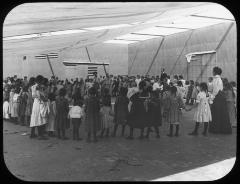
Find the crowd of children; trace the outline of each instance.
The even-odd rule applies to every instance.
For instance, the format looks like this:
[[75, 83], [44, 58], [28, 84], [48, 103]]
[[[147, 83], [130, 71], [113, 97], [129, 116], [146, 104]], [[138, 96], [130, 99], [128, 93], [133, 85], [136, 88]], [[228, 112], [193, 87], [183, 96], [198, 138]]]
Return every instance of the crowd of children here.
[[[152, 77], [146, 76], [128, 77], [130, 76], [109, 76], [97, 78], [96, 76], [92, 79], [69, 80], [62, 81], [55, 77], [48, 79], [40, 75], [36, 77], [20, 79], [16, 76], [10, 77], [3, 81], [3, 118], [17, 124], [28, 126], [31, 128], [31, 133], [30, 138], [37, 137], [44, 140], [54, 136], [64, 140], [68, 138], [65, 131], [72, 125], [72, 140], [83, 140], [79, 134], [80, 125], [83, 125], [87, 135], [86, 142], [97, 142], [98, 136], [101, 138], [110, 136], [115, 137], [119, 126], [121, 126], [121, 135], [125, 137], [125, 129], [128, 125], [130, 129], [127, 139], [131, 140], [135, 129], [141, 129], [139, 139], [148, 138], [151, 131], [156, 133], [156, 138], [160, 138], [159, 128], [164, 120], [169, 123], [169, 137], [175, 136], [179, 136], [179, 129], [182, 119], [183, 108], [186, 111], [195, 110], [193, 121], [196, 124], [194, 130], [188, 135], [198, 135], [198, 130], [201, 123], [204, 123], [204, 128], [203, 135], [207, 135], [209, 124], [212, 120], [211, 105], [211, 95], [214, 90], [214, 79], [209, 77], [208, 83], [204, 82], [185, 81], [182, 75], [175, 75], [172, 81], [163, 69], [161, 76]], [[236, 82], [227, 82], [227, 79], [222, 79], [223, 83], [223, 92], [225, 97], [229, 120], [233, 127], [237, 126], [236, 113]], [[38, 134], [35, 133], [37, 127]], [[176, 131], [173, 133], [175, 127]]]

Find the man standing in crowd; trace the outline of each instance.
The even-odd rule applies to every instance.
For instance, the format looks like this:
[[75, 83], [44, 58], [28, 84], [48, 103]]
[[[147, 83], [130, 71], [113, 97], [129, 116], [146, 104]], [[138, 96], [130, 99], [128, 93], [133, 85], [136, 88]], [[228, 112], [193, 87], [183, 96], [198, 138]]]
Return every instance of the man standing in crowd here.
[[24, 78], [23, 82], [24, 86], [27, 86], [28, 84], [27, 76], [24, 76]]
[[160, 80], [163, 81], [167, 76], [166, 72], [165, 74], [165, 70], [164, 67], [161, 71], [161, 73]]
[[97, 72], [94, 72], [93, 85], [94, 88], [96, 89], [97, 93], [96, 95], [98, 96], [100, 93], [100, 81], [97, 77]]
[[103, 80], [102, 85], [101, 94], [103, 94], [103, 92], [104, 88], [108, 88], [106, 89], [110, 90], [111, 83], [110, 79], [109, 74], [106, 74], [106, 78]]
[[17, 75], [14, 75], [14, 79], [13, 77], [14, 82], [16, 82], [18, 78], [17, 79]]

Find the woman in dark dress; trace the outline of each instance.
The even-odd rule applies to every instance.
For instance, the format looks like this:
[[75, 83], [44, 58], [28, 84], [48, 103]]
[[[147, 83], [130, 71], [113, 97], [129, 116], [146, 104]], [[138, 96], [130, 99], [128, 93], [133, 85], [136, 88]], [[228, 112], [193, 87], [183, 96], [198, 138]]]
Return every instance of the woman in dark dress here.
[[115, 98], [118, 94], [119, 82], [119, 81], [116, 77], [113, 82], [113, 89], [112, 94]]
[[93, 87], [91, 87], [88, 92], [89, 96], [85, 101], [85, 127], [87, 134], [87, 142], [90, 142], [91, 140], [91, 135], [93, 135], [93, 141], [97, 143], [97, 139], [96, 135], [97, 131], [99, 131], [101, 127], [100, 120], [100, 113], [99, 115], [100, 108], [100, 104], [98, 99], [96, 96], [97, 92], [95, 88]]
[[114, 130], [112, 134], [112, 137], [115, 137], [116, 135], [117, 130], [120, 124], [122, 127], [122, 136], [124, 136], [125, 126], [127, 122], [128, 112], [128, 108], [129, 98], [128, 100], [127, 95], [128, 90], [127, 88], [121, 87], [120, 89], [119, 96], [118, 96], [114, 105], [114, 121], [115, 125], [114, 126]]
[[223, 83], [220, 76], [222, 73], [222, 72], [221, 68], [217, 67], [214, 67], [213, 70], [213, 92], [211, 95], [211, 99], [213, 99], [213, 102], [211, 106], [212, 120], [212, 121], [209, 125], [209, 131], [210, 133], [221, 134], [230, 134], [232, 133], [232, 129], [228, 113], [227, 107], [227, 103], [223, 90]]
[[159, 97], [159, 92], [157, 91], [152, 91], [150, 100], [148, 104], [148, 122], [148, 126], [147, 131], [146, 138], [149, 138], [150, 130], [151, 132], [151, 127], [154, 127], [156, 134], [156, 138], [160, 138], [159, 131], [159, 126], [163, 125], [162, 124], [161, 104]]
[[139, 139], [143, 139], [144, 137], [144, 129], [147, 125], [147, 107], [148, 93], [146, 87], [145, 89], [146, 85], [145, 81], [141, 81], [139, 84], [139, 92], [136, 93], [130, 97], [130, 101], [132, 102], [131, 109], [129, 113], [128, 119], [128, 123], [127, 123], [130, 127], [130, 135], [126, 138], [132, 140], [133, 138], [134, 127], [135, 128], [137, 128], [141, 130], [141, 135], [140, 133]]
[[69, 106], [68, 101], [65, 97], [66, 93], [66, 90], [63, 88], [62, 87], [59, 91], [59, 96], [56, 100], [56, 127], [58, 134], [58, 138], [65, 140], [68, 139], [65, 135], [65, 131], [67, 128], [68, 118]]

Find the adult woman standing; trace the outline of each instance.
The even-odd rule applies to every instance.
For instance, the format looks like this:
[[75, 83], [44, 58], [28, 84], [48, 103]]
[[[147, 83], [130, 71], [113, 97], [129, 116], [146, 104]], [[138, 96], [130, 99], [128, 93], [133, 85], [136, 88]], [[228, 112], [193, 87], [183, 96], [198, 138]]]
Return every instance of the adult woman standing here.
[[85, 129], [87, 133], [87, 142], [91, 142], [91, 135], [93, 135], [93, 142], [97, 142], [97, 139], [96, 134], [100, 129], [101, 128], [99, 112], [100, 110], [100, 104], [98, 99], [96, 96], [97, 91], [96, 90], [94, 87], [91, 87], [88, 92], [88, 97], [85, 101], [85, 114], [86, 112], [85, 119]]
[[12, 121], [13, 107], [13, 98], [15, 89], [13, 87], [9, 88], [12, 90], [10, 90], [9, 99], [9, 106], [10, 118]]
[[136, 93], [131, 96], [130, 99], [131, 103], [132, 103], [128, 117], [127, 125], [128, 124], [130, 128], [130, 133], [127, 139], [132, 140], [133, 138], [134, 129], [140, 129], [140, 134], [139, 139], [143, 139], [144, 137], [144, 128], [147, 127], [147, 106], [148, 92], [146, 88], [145, 90], [146, 84], [146, 82], [145, 81], [141, 81], [139, 84], [139, 92]]
[[66, 90], [63, 88], [62, 87], [59, 91], [59, 98], [56, 99], [56, 126], [58, 137], [59, 139], [63, 139], [64, 140], [68, 139], [65, 135], [65, 131], [68, 127], [67, 122], [68, 124], [68, 118], [67, 118], [69, 110], [69, 106], [68, 101], [65, 97], [66, 93]]
[[223, 83], [221, 79], [222, 70], [218, 67], [214, 67], [213, 70], [213, 92], [211, 95], [211, 100], [213, 100], [213, 103], [211, 107], [212, 119], [212, 121], [209, 126], [209, 132], [212, 133], [227, 134], [231, 134], [232, 132], [232, 130], [230, 122], [227, 108], [227, 104], [225, 96], [223, 92]]
[[15, 87], [15, 89], [13, 97], [13, 104], [11, 113], [11, 117], [14, 119], [14, 123], [17, 124], [18, 124], [19, 111], [20, 97], [19, 99], [21, 88], [19, 87]]
[[80, 84], [77, 84], [77, 85], [72, 96], [73, 101], [75, 102], [82, 99], [83, 96], [81, 94], [81, 88]]
[[27, 100], [26, 108], [25, 113], [25, 125], [29, 126], [30, 124], [30, 120], [32, 111], [33, 101], [31, 88], [35, 83], [35, 78], [33, 77], [31, 77], [28, 84]]
[[231, 85], [227, 80], [224, 84], [223, 82], [223, 91], [225, 95], [226, 99], [228, 112], [230, 120], [230, 122], [232, 126], [232, 127], [236, 127], [237, 125], [236, 113], [235, 108], [235, 98], [236, 98], [235, 94]]
[[39, 75], [38, 75], [35, 80], [35, 84], [31, 87], [32, 94], [32, 98], [34, 99], [32, 110], [31, 118], [30, 123], [31, 133], [30, 138], [32, 138], [36, 137], [35, 132], [35, 127], [38, 127], [38, 133], [39, 139], [47, 139], [47, 138], [43, 136], [42, 125], [44, 125], [43, 119], [42, 119], [40, 111], [41, 98], [40, 97], [41, 94], [40, 89], [40, 85], [43, 79], [43, 76]]
[[83, 78], [81, 78], [80, 81], [80, 85], [81, 97], [83, 98], [85, 94], [85, 86]]
[[48, 89], [49, 83], [47, 78], [43, 78], [40, 90], [40, 101], [41, 99], [40, 106], [40, 112], [42, 120], [43, 125], [41, 125], [41, 129], [39, 126], [41, 133], [42, 136], [45, 132], [46, 134], [46, 124], [48, 124], [48, 117], [50, 110], [49, 108], [50, 104], [49, 100], [48, 99]]

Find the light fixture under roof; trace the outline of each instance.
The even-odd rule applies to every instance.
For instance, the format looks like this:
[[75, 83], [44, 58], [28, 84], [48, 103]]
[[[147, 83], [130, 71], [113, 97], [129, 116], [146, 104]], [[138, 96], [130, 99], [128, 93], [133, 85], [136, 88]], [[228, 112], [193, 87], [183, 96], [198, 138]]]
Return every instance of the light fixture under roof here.
[[130, 44], [138, 42], [139, 41], [135, 41], [121, 40], [109, 40], [104, 42], [105, 43], [118, 44]]
[[56, 36], [64, 35], [73, 34], [87, 32], [84, 30], [64, 30], [62, 31], [55, 31], [42, 33], [32, 34], [25, 35], [13, 36], [3, 38], [4, 41], [15, 40], [24, 39], [39, 38], [43, 37]]
[[147, 35], [143, 35], [131, 34], [127, 34], [119, 37], [116, 37], [117, 40], [124, 39], [122, 40], [137, 41], [142, 41], [155, 38], [157, 38], [160, 36]]
[[86, 30], [96, 31], [101, 30], [110, 29], [114, 29], [119, 28], [132, 26], [129, 24], [118, 24], [116, 25], [102, 26], [97, 27], [83, 28]]
[[164, 36], [173, 34], [178, 33], [185, 31], [188, 31], [184, 29], [169, 28], [161, 27], [151, 27], [153, 28], [148, 28], [134, 33], [141, 34], [156, 35], [160, 36]]

